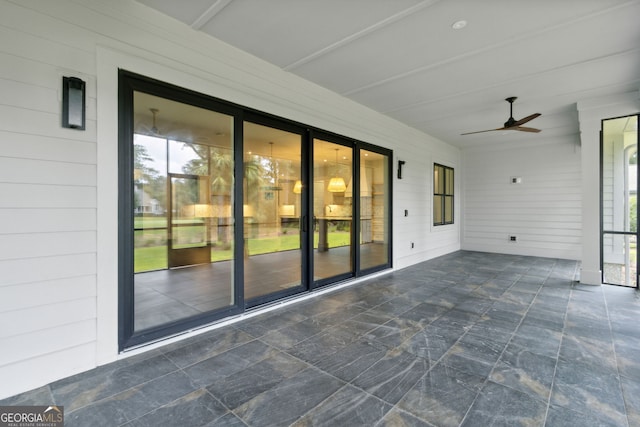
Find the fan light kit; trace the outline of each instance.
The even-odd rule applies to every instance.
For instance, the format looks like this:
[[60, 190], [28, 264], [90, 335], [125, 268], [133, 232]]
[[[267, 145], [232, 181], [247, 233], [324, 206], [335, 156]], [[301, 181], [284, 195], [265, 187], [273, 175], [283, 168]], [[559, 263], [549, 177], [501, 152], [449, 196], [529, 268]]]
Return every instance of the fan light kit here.
[[513, 117], [513, 104], [517, 97], [510, 97], [505, 99], [510, 105], [510, 115], [509, 119], [505, 122], [503, 127], [499, 128], [480, 131], [464, 133], [460, 135], [466, 135], [486, 132], [508, 130], [512, 130], [535, 133], [538, 133], [542, 130], [539, 129], [520, 126], [540, 116], [540, 113], [536, 113], [519, 120], [515, 120]]

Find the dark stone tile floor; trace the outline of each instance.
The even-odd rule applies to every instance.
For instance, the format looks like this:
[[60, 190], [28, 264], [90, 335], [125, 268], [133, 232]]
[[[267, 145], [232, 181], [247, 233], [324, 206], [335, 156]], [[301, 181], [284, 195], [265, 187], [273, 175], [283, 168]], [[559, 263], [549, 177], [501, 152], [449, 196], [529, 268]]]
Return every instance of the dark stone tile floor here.
[[576, 261], [461, 251], [304, 301], [86, 372], [1, 401], [2, 405], [33, 404], [64, 404], [67, 426], [514, 426], [640, 426], [640, 298], [634, 289], [610, 286], [586, 286], [576, 281], [579, 265]]

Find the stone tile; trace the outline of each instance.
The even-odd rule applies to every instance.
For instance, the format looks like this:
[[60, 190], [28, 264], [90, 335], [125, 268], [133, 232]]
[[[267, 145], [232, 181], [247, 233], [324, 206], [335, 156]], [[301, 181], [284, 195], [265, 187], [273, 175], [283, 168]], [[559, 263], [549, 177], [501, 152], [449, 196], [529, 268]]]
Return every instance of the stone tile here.
[[451, 309], [430, 324], [437, 326], [449, 326], [460, 327], [466, 329], [470, 328], [481, 317], [477, 314], [471, 313], [460, 310], [455, 309]]
[[410, 414], [395, 407], [390, 411], [385, 416], [375, 427], [433, 427], [433, 425], [425, 421], [421, 420]]
[[495, 341], [485, 337], [467, 334], [454, 345], [443, 358], [440, 363], [458, 370], [486, 378], [490, 373], [505, 347], [505, 343]]
[[377, 309], [380, 307], [375, 307], [353, 317], [341, 323], [341, 325], [353, 331], [358, 337], [366, 334], [395, 318], [394, 315]]
[[562, 332], [564, 330], [565, 316], [565, 312], [560, 310], [560, 312], [548, 310], [544, 308], [535, 307], [535, 302], [525, 315], [521, 323], [522, 325], [533, 326], [558, 332]]
[[225, 378], [215, 381], [206, 389], [225, 405], [232, 410], [262, 393], [275, 387], [282, 381], [295, 375], [308, 367], [307, 364], [285, 353], [278, 353]]
[[422, 302], [399, 316], [400, 319], [410, 320], [424, 327], [435, 320], [448, 310], [448, 309], [442, 306], [425, 302]]
[[523, 291], [513, 287], [516, 285], [514, 285], [500, 297], [502, 301], [528, 307], [532, 302], [536, 296], [535, 293]]
[[473, 296], [455, 306], [455, 309], [458, 310], [475, 314], [480, 315], [484, 314], [490, 309], [494, 302], [494, 301], [488, 298]]
[[627, 424], [617, 424], [608, 422], [591, 416], [576, 412], [564, 407], [559, 406], [549, 405], [545, 426], [548, 427], [554, 427], [558, 426], [565, 427], [619, 427]]
[[378, 306], [373, 309], [374, 310], [385, 313], [393, 317], [397, 317], [410, 310], [417, 306], [421, 302], [418, 300], [410, 298], [405, 295], [400, 295]]
[[306, 319], [304, 321], [292, 324], [276, 330], [271, 331], [261, 336], [260, 340], [274, 347], [284, 350], [288, 349], [305, 340], [324, 331], [326, 327], [317, 324]]
[[439, 326], [430, 325], [419, 331], [412, 337], [402, 343], [398, 348], [428, 360], [432, 364], [439, 360], [460, 338], [465, 332], [464, 328], [452, 326]]
[[551, 398], [551, 404], [564, 407], [610, 423], [624, 425], [626, 418], [623, 397], [621, 391], [621, 386], [616, 370], [607, 369], [592, 365], [587, 365], [560, 358], [558, 361]]
[[343, 386], [343, 382], [314, 368], [308, 368], [293, 377], [286, 379], [270, 390], [257, 396], [239, 407], [234, 411], [244, 422], [251, 426], [288, 426], [325, 400]]
[[513, 335], [512, 326], [506, 321], [490, 319], [486, 321], [482, 320], [476, 323], [468, 329], [467, 334], [476, 336], [482, 338], [487, 338], [498, 343], [507, 344]]
[[69, 412], [105, 398], [109, 397], [177, 370], [177, 366], [162, 354], [154, 352], [155, 356], [147, 358], [137, 358], [131, 361], [109, 365], [105, 368], [98, 368], [51, 384], [51, 388], [56, 404], [65, 406], [65, 411]]
[[316, 366], [320, 369], [329, 373], [345, 381], [351, 381], [363, 372], [368, 369], [386, 355], [388, 349], [383, 345], [365, 340], [360, 340], [347, 345], [339, 350], [317, 361]]
[[640, 382], [636, 380], [625, 377], [621, 377], [621, 382], [625, 406], [627, 414], [628, 420], [630, 426], [636, 426], [640, 425]]
[[200, 386], [206, 387], [213, 383], [229, 376], [235, 374], [264, 359], [276, 355], [279, 351], [259, 341], [252, 341], [248, 343], [232, 349], [228, 351], [185, 368], [184, 372], [188, 375]]
[[265, 313], [242, 322], [237, 323], [235, 326], [239, 329], [257, 338], [258, 338], [271, 331], [279, 329], [305, 320], [307, 316], [297, 311], [288, 311], [285, 309], [280, 309], [272, 312]]
[[599, 339], [596, 337], [591, 338], [585, 337], [579, 337], [569, 334], [565, 334], [563, 338], [559, 355], [565, 360], [569, 360], [585, 364], [599, 366], [605, 366], [612, 370], [616, 370], [616, 360], [614, 356], [614, 348], [611, 339]]
[[76, 410], [68, 410], [65, 404], [65, 426], [89, 426], [118, 425], [139, 417], [157, 408], [188, 394], [197, 389], [193, 381], [181, 372], [174, 372], [129, 389]]
[[358, 334], [349, 329], [342, 326], [335, 326], [325, 331], [297, 344], [287, 351], [291, 354], [311, 364], [315, 364], [339, 351], [350, 344], [359, 340]]
[[393, 349], [388, 351], [385, 356], [353, 380], [352, 384], [392, 404], [397, 403], [404, 395], [429, 369], [429, 362], [423, 358], [414, 355], [397, 349]]
[[515, 333], [511, 341], [511, 343], [524, 347], [535, 353], [546, 356], [556, 358], [558, 355], [562, 339], [562, 334], [556, 331], [536, 326], [522, 324]]
[[489, 381], [483, 388], [467, 414], [461, 426], [470, 427], [503, 426], [507, 427], [518, 426], [542, 426], [545, 420], [547, 406], [545, 401], [536, 399], [526, 394]]
[[484, 378], [468, 374], [440, 364], [430, 370], [400, 401], [397, 406], [420, 419], [437, 426], [459, 426], [467, 411], [474, 401], [484, 382]]
[[423, 328], [413, 321], [402, 319], [392, 319], [365, 335], [365, 339], [374, 340], [390, 348], [396, 347], [403, 343], [406, 340], [410, 338]]
[[[221, 403], [214, 398], [203, 389], [199, 389], [183, 397], [160, 407], [136, 419], [131, 425], [136, 427], [185, 426], [227, 425], [232, 427], [232, 421], [234, 417], [237, 421], [236, 426], [241, 426], [244, 424], [229, 412]], [[231, 417], [224, 417], [226, 415]]]
[[626, 337], [624, 339], [614, 338], [614, 343], [617, 365], [621, 376], [634, 380], [640, 383], [640, 341], [630, 340]]
[[176, 343], [162, 349], [164, 355], [179, 367], [183, 368], [241, 345], [253, 340], [252, 336], [240, 330], [233, 328], [225, 328], [225, 331], [218, 331], [214, 336], [208, 337], [202, 337], [198, 336], [191, 339], [186, 343]]
[[489, 379], [494, 382], [528, 394], [535, 398], [545, 401], [548, 400], [555, 371], [556, 359], [538, 354], [523, 347], [511, 343], [506, 349], [492, 371]]
[[302, 419], [292, 424], [292, 427], [298, 427], [315, 425], [322, 426], [355, 426], [369, 427], [375, 424], [385, 416], [392, 406], [365, 392], [347, 384], [326, 400], [306, 414]]
[[498, 321], [502, 321], [503, 323], [496, 322], [496, 324], [500, 324], [504, 326], [504, 329], [511, 332], [515, 330], [518, 326], [523, 318], [523, 314], [502, 308], [499, 307], [499, 302], [496, 302], [489, 310], [484, 313], [480, 320], [483, 321], [493, 320]]

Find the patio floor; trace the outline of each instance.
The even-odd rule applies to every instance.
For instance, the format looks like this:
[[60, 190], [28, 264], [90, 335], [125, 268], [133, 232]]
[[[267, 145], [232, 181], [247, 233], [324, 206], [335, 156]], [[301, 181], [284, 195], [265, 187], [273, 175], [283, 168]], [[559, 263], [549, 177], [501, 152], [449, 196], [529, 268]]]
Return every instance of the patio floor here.
[[461, 251], [252, 317], [221, 328], [86, 372], [1, 401], [0, 405], [64, 405], [66, 426], [358, 426], [640, 426], [640, 299], [634, 288], [581, 285], [576, 281], [579, 265], [576, 261]]

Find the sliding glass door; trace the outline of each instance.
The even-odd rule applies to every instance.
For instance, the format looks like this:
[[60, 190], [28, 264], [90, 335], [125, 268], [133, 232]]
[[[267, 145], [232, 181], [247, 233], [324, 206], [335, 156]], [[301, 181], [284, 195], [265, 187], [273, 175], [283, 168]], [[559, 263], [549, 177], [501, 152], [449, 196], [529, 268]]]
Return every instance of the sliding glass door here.
[[391, 224], [390, 217], [390, 198], [391, 182], [389, 177], [390, 163], [390, 155], [386, 152], [360, 149], [359, 164], [360, 177], [359, 184], [359, 208], [360, 213], [359, 222], [360, 226], [359, 245], [359, 267], [361, 271], [390, 267], [390, 228]]
[[302, 198], [304, 190], [302, 184], [302, 150], [305, 131], [287, 126], [276, 127], [278, 123], [258, 123], [246, 121], [243, 126], [244, 140], [243, 210], [244, 222], [244, 296], [250, 306], [286, 296], [307, 289], [303, 275], [306, 259], [303, 255], [303, 245], [305, 232], [302, 226], [303, 209]]
[[124, 71], [120, 72], [119, 201], [119, 347], [123, 350], [187, 331], [268, 303], [323, 286], [391, 267], [390, 151], [220, 101], [210, 97]]
[[353, 213], [353, 147], [339, 144], [322, 139], [315, 138], [313, 142], [313, 227], [314, 236], [313, 251], [313, 279], [318, 285], [353, 276], [354, 270], [354, 243], [353, 234], [354, 228]]

